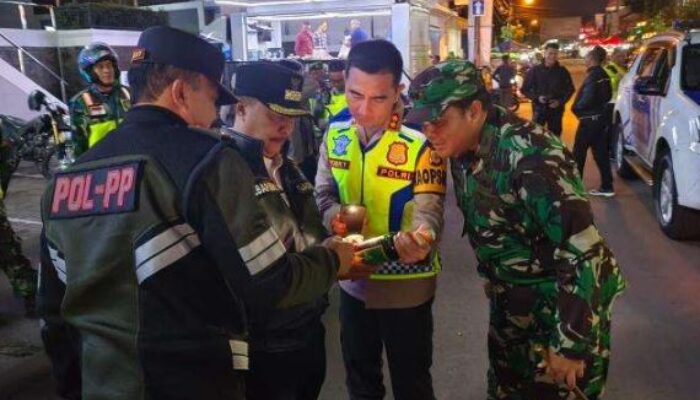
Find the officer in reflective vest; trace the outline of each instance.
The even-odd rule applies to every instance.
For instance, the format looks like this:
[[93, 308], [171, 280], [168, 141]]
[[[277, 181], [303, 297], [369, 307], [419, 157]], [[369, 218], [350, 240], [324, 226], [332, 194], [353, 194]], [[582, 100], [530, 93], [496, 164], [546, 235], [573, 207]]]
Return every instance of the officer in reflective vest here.
[[331, 88], [325, 100], [325, 109], [323, 118], [330, 123], [340, 112], [347, 108], [347, 101], [345, 91], [345, 78], [344, 76], [345, 64], [344, 60], [333, 60], [328, 64], [329, 74], [329, 79]]
[[122, 121], [124, 115], [131, 105], [131, 96], [128, 89], [120, 85], [119, 80], [120, 72], [118, 66], [118, 58], [116, 52], [106, 44], [97, 42], [89, 45], [82, 49], [78, 57], [78, 63], [80, 75], [90, 85], [71, 99], [70, 106], [71, 121], [73, 128], [73, 138], [74, 153], [76, 157], [80, 155], [100, 141]]
[[610, 79], [612, 90], [612, 97], [611, 101], [613, 104], [616, 100], [620, 81], [627, 72], [627, 68], [625, 67], [627, 55], [625, 51], [619, 48], [617, 48], [612, 52], [610, 62], [605, 65], [604, 68]]
[[621, 80], [627, 72], [627, 68], [625, 67], [627, 58], [627, 52], [619, 47], [613, 50], [610, 58], [610, 62], [603, 67], [610, 79], [610, 83], [612, 90], [612, 96], [610, 102], [607, 104], [606, 109], [605, 119], [608, 123], [607, 127], [608, 133], [608, 150], [611, 161], [615, 159], [615, 152], [614, 150], [617, 139], [617, 133], [613, 129], [613, 118], [614, 106], [617, 99], [619, 85]]
[[393, 244], [399, 256], [399, 261], [385, 263], [369, 280], [341, 281], [340, 315], [343, 353], [350, 398], [383, 398], [385, 393], [381, 372], [382, 347], [386, 347], [395, 399], [434, 399], [430, 370], [432, 359], [432, 302], [435, 292], [435, 278], [441, 266], [435, 246], [418, 239], [416, 232], [429, 231], [433, 239], [441, 232], [446, 170], [445, 162], [432, 151], [422, 134], [401, 125], [401, 80], [403, 65], [400, 53], [392, 43], [382, 40], [364, 41], [352, 48], [347, 61], [345, 79], [348, 107], [352, 118], [331, 123], [321, 148], [316, 185], [317, 202], [328, 227], [339, 233], [346, 228], [338, 216], [342, 206], [356, 204], [366, 206], [366, 224], [362, 232], [365, 238], [395, 233]]

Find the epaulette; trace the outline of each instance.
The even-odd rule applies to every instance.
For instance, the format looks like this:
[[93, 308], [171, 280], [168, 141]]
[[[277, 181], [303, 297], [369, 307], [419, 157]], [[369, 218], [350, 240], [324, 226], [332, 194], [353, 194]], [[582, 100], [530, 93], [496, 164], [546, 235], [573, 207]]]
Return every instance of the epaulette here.
[[426, 140], [425, 135], [421, 132], [417, 130], [411, 128], [403, 124], [399, 133], [399, 136], [410, 142], [415, 140], [419, 140], [423, 141]]
[[[204, 134], [208, 136], [217, 140], [224, 140], [228, 136], [220, 129], [209, 129], [198, 127], [192, 126], [188, 126], [188, 130], [189, 129], [198, 133]], [[230, 138], [227, 139], [230, 140]]]
[[332, 121], [329, 125], [329, 129], [346, 130], [350, 128], [353, 124], [353, 120], [352, 119], [349, 119], [345, 120], [338, 120]]
[[345, 107], [335, 115], [329, 120], [329, 124], [331, 123], [345, 121], [352, 120], [352, 116], [350, 112], [348, 107]]
[[73, 96], [70, 98], [69, 102], [72, 103], [76, 102], [78, 99], [82, 98], [83, 94], [89, 90], [89, 87], [87, 87], [82, 90], [78, 92]]

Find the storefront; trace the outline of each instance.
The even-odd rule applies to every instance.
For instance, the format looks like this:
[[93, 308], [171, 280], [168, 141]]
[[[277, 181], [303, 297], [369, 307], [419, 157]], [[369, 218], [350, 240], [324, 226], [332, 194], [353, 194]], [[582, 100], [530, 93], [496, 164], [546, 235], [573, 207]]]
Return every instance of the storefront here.
[[324, 51], [316, 51], [306, 59], [327, 59], [342, 56], [349, 41], [353, 21], [359, 22], [360, 28], [370, 37], [391, 40], [401, 52], [406, 62], [406, 72], [412, 75], [429, 66], [431, 55], [437, 54], [443, 59], [451, 53], [462, 56], [461, 31], [466, 28], [466, 21], [440, 2], [425, 0], [414, 0], [400, 3], [393, 0], [372, 0], [354, 1], [342, 0], [244, 1], [221, 0], [217, 2], [230, 21], [233, 60], [243, 60], [274, 59], [295, 56], [295, 39], [305, 21], [309, 23], [312, 35], [322, 26], [327, 26], [325, 33], [327, 45]]

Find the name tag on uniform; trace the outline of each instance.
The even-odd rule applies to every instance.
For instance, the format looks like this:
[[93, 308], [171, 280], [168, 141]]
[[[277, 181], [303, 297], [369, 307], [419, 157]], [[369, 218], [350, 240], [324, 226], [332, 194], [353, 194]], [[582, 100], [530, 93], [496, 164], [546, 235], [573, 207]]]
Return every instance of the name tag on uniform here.
[[137, 207], [137, 190], [140, 177], [140, 170], [142, 166], [140, 162], [124, 164], [77, 172], [60, 173], [56, 175], [53, 193], [51, 200], [50, 219], [73, 218], [89, 216], [115, 214], [135, 211]]
[[268, 193], [276, 193], [282, 191], [280, 187], [275, 183], [271, 181], [263, 181], [255, 184], [255, 196], [258, 197]]
[[399, 180], [412, 181], [414, 177], [414, 173], [409, 171], [405, 171], [398, 169], [391, 168], [380, 166], [377, 171], [377, 175], [380, 177]]
[[296, 191], [301, 194], [304, 194], [313, 193], [314, 189], [314, 187], [311, 183], [307, 181], [299, 182], [296, 186]]
[[332, 158], [328, 158], [330, 159], [328, 161], [331, 168], [343, 169], [347, 169], [346, 170], [350, 168], [350, 161]]
[[92, 105], [88, 107], [89, 115], [92, 117], [98, 117], [106, 115], [107, 113], [105, 106], [100, 104], [101, 105]]

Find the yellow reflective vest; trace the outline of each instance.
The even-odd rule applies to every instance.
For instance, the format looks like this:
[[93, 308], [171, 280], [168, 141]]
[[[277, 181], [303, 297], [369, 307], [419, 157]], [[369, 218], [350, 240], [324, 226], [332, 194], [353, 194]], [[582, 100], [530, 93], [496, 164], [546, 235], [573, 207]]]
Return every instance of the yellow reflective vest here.
[[[106, 109], [106, 105], [96, 101], [88, 90], [81, 95], [87, 107], [91, 117], [88, 125], [89, 129], [88, 144], [88, 148], [92, 148], [97, 143], [106, 137], [108, 133], [115, 129], [123, 119], [120, 117], [103, 120], [102, 116], [109, 114], [123, 116], [123, 112], [116, 110], [110, 110]], [[126, 110], [130, 107], [130, 92], [125, 88], [120, 86], [120, 104], [122, 108]]]
[[326, 109], [324, 115], [324, 119], [330, 120], [344, 109], [347, 108], [347, 99], [345, 93], [335, 93], [331, 95], [329, 103], [326, 105]]
[[621, 80], [627, 72], [625, 68], [613, 62], [609, 62], [604, 68], [605, 71], [609, 77], [612, 91], [612, 96], [611, 101], [614, 102], [616, 101], [618, 92], [619, 85]]
[[[350, 204], [365, 205], [367, 212], [367, 223], [362, 233], [365, 238], [371, 238], [393, 232], [411, 230], [415, 203], [413, 199], [415, 194], [424, 193], [444, 194], [446, 190], [446, 163], [428, 145], [426, 138], [421, 133], [402, 126], [399, 130], [388, 130], [383, 133], [381, 138], [366, 148], [361, 145], [353, 120], [332, 123], [329, 127], [326, 142], [329, 166], [338, 190], [340, 203], [345, 205]], [[371, 278], [377, 280], [418, 279], [436, 276], [440, 269], [439, 253], [435, 250], [425, 262], [407, 266], [397, 261], [385, 263]]]

